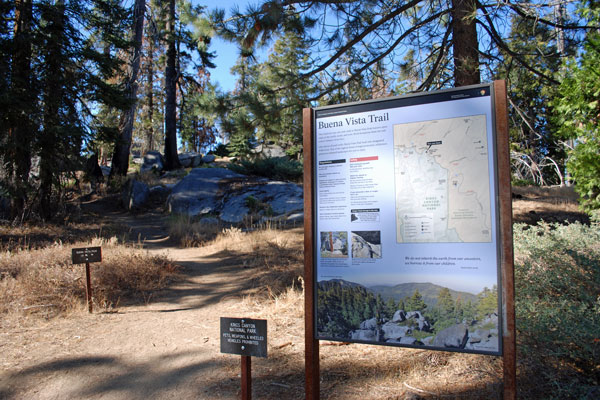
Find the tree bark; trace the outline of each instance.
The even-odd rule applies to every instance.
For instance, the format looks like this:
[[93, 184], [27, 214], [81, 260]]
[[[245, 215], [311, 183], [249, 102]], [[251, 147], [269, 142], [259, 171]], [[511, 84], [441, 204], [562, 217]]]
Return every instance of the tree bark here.
[[146, 131], [146, 151], [154, 150], [154, 144], [153, 146], [154, 136], [153, 126], [154, 110], [154, 98], [153, 94], [154, 78], [154, 38], [149, 35], [147, 36], [148, 42], [147, 71], [146, 82], [146, 95], [147, 105], [146, 124], [147, 122]]
[[40, 195], [39, 202], [41, 216], [45, 219], [51, 218], [56, 211], [53, 199], [53, 190], [57, 185], [59, 171], [60, 167], [59, 162], [60, 154], [57, 154], [57, 143], [64, 139], [59, 132], [61, 121], [59, 114], [65, 95], [65, 82], [60, 78], [64, 78], [63, 68], [62, 68], [65, 43], [65, 27], [66, 13], [64, 1], [58, 1], [53, 8], [46, 10], [45, 20], [47, 21], [46, 31], [49, 37], [44, 52], [45, 69], [44, 78], [42, 129], [38, 144], [40, 160], [39, 168], [40, 172]]
[[31, 0], [15, 0], [14, 48], [12, 66], [13, 75], [12, 84], [12, 90], [13, 94], [27, 110], [15, 110], [9, 129], [9, 142], [7, 151], [11, 152], [9, 159], [15, 164], [11, 174], [11, 181], [13, 188], [11, 211], [14, 217], [23, 214], [28, 195], [27, 190], [31, 165], [31, 149], [35, 129], [32, 123], [32, 107], [35, 102], [35, 96], [32, 91], [31, 82], [31, 66], [32, 46], [31, 39], [32, 5]]
[[478, 50], [478, 41], [474, 14], [476, 11], [476, 3], [472, 0], [452, 0], [452, 26], [455, 87], [477, 84], [480, 84], [480, 76]]
[[140, 67], [145, 9], [145, 0], [135, 0], [133, 19], [133, 26], [134, 42], [133, 57], [130, 64], [130, 75], [127, 84], [127, 96], [130, 102], [130, 108], [121, 114], [119, 125], [119, 129], [120, 135], [115, 145], [112, 161], [111, 176], [119, 175], [126, 176], [128, 169], [133, 127], [137, 108], [137, 103], [138, 75]]
[[176, 59], [175, 16], [175, 0], [169, 0], [169, 11], [167, 23], [168, 44], [165, 77], [166, 94], [165, 115], [165, 169], [170, 170], [181, 168], [177, 152], [176, 105], [176, 86], [177, 82]]

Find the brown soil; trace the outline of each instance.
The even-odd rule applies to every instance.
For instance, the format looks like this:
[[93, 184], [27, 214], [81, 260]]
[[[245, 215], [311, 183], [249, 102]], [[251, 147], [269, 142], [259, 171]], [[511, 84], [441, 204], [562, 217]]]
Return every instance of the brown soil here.
[[[256, 273], [233, 254], [212, 253], [202, 248], [178, 248], [168, 238], [165, 226], [166, 217], [156, 209], [136, 216], [118, 210], [115, 197], [93, 200], [82, 206], [88, 222], [117, 224], [128, 227], [130, 238], [141, 243], [152, 253], [164, 253], [185, 268], [185, 278], [149, 299], [147, 304], [88, 314], [83, 308], [69, 316], [45, 321], [22, 317], [11, 317], [0, 321], [0, 399], [234, 399], [240, 396], [240, 357], [219, 353], [219, 317], [265, 318], [269, 320], [269, 359], [253, 359], [253, 392], [256, 399], [304, 399], [304, 340], [301, 292], [295, 298], [271, 297], [269, 312], [264, 309], [264, 301], [248, 295], [255, 292]], [[322, 348], [322, 398], [338, 399], [499, 398], [501, 374], [498, 360], [488, 357], [369, 346], [340, 346], [323, 343]], [[515, 221], [532, 223], [540, 219], [555, 221], [586, 221], [585, 215], [579, 212], [574, 201], [564, 196], [554, 197], [530, 191], [515, 190], [517, 197], [513, 205]], [[424, 381], [420, 374], [428, 374]]]

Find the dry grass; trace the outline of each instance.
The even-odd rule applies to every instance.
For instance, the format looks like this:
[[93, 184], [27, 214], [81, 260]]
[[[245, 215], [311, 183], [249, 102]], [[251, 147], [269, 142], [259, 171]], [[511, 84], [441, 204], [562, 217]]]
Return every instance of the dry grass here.
[[221, 259], [223, 263], [235, 263], [254, 271], [254, 277], [252, 285], [257, 291], [270, 296], [278, 295], [293, 285], [298, 285], [299, 280], [303, 273], [303, 228], [283, 229], [275, 229], [269, 228], [252, 231], [243, 231], [239, 228], [231, 227], [223, 230], [213, 239], [205, 243], [199, 250], [199, 254], [206, 256], [215, 256]]
[[59, 243], [37, 250], [5, 252], [0, 254], [0, 314], [33, 314], [45, 317], [50, 317], [81, 309], [85, 301], [85, 270], [83, 265], [73, 265], [71, 261], [71, 247], [102, 246], [103, 260], [101, 264], [91, 264], [92, 287], [96, 306], [105, 309], [110, 309], [124, 302], [142, 302], [147, 300], [152, 292], [166, 286], [170, 280], [176, 278], [178, 267], [174, 265], [165, 257], [151, 256], [138, 249], [117, 244], [117, 239], [107, 240], [99, 239], [67, 246]]
[[102, 238], [107, 239], [116, 236], [120, 238], [127, 234], [129, 228], [116, 224], [86, 223], [79, 222], [61, 225], [51, 224], [27, 224], [13, 227], [0, 224], [0, 252], [38, 249], [54, 245], [57, 242], [65, 244], [87, 241], [97, 238]]
[[201, 246], [207, 242], [216, 238], [219, 233], [221, 232], [222, 228], [218, 223], [208, 223], [201, 220], [197, 220], [185, 215], [172, 215], [167, 222], [168, 233], [171, 239], [175, 241], [179, 245], [183, 247], [192, 247]]
[[578, 221], [585, 224], [589, 224], [590, 220], [588, 215], [581, 211], [577, 200], [578, 196], [572, 187], [544, 187], [532, 186], [520, 187], [516, 186], [512, 188], [514, 198], [512, 203], [513, 217], [514, 222], [523, 222], [529, 224], [535, 224], [540, 221], [564, 223], [572, 223]]

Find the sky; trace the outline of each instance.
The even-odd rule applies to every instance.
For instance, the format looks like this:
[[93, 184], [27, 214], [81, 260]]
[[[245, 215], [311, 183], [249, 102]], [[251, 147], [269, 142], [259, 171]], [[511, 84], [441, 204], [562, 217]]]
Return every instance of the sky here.
[[[211, 40], [210, 51], [216, 53], [216, 57], [213, 61], [216, 66], [216, 68], [210, 70], [211, 76], [211, 81], [218, 84], [223, 91], [229, 91], [233, 89], [235, 85], [236, 77], [231, 74], [231, 69], [235, 63], [239, 55], [239, 51], [236, 46], [217, 37], [215, 37]], [[208, 10], [212, 10], [216, 8], [224, 9], [226, 13], [226, 17], [230, 15], [231, 8], [236, 4], [243, 11], [247, 4], [253, 4], [257, 1], [239, 0], [218, 0], [200, 1], [196, 0], [195, 2], [206, 6]]]

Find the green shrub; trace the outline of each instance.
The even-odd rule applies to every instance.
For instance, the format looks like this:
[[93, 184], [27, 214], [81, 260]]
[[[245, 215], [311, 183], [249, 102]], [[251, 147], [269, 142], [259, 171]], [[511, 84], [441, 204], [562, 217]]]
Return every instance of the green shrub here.
[[568, 225], [540, 223], [535, 226], [516, 224], [514, 228], [517, 336], [522, 366], [528, 369], [527, 375], [537, 377], [541, 380], [535, 384], [544, 387], [548, 397], [563, 398], [586, 398], [592, 389], [600, 382], [600, 225], [587, 226], [577, 223]]
[[227, 147], [227, 145], [221, 143], [211, 152], [215, 155], [221, 157], [226, 157], [230, 155], [230, 153]]
[[298, 161], [289, 159], [285, 157], [275, 157], [273, 158], [261, 159], [254, 161], [243, 160], [238, 164], [231, 164], [229, 168], [235, 172], [247, 175], [254, 175], [263, 176], [272, 179], [290, 181], [300, 181], [303, 175], [303, 165]]

